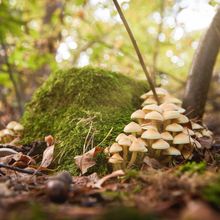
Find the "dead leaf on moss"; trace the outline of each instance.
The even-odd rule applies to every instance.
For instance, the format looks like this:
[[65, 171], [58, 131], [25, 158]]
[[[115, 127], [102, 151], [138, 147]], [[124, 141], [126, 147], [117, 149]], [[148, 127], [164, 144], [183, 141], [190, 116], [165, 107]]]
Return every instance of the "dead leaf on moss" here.
[[97, 164], [96, 163], [94, 159], [97, 154], [98, 153], [102, 152], [103, 149], [99, 147], [95, 147], [93, 148], [87, 152], [81, 155], [76, 156], [74, 157], [75, 161], [75, 163], [81, 171], [83, 175], [84, 174], [88, 171], [89, 167], [90, 168]]
[[49, 167], [53, 159], [54, 151], [54, 145], [52, 145], [48, 147], [44, 150], [43, 155], [43, 157], [40, 167], [46, 168]]

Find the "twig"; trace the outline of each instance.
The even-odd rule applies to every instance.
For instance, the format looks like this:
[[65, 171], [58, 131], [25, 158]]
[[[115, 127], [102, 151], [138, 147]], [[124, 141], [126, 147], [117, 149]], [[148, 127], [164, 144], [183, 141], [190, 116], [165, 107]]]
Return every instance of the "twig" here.
[[160, 3], [160, 13], [161, 21], [158, 26], [158, 30], [156, 38], [155, 43], [153, 58], [153, 74], [152, 78], [154, 82], [155, 85], [156, 82], [156, 75], [157, 67], [157, 63], [160, 47], [160, 43], [159, 39], [161, 32], [162, 34], [163, 26], [164, 11], [165, 7], [165, 0], [161, 0]]
[[157, 102], [159, 105], [159, 100], [157, 95], [156, 92], [153, 81], [152, 81], [150, 72], [149, 68], [145, 65], [144, 61], [138, 46], [133, 34], [128, 24], [120, 7], [117, 1], [118, 0], [113, 0], [113, 1], [123, 23], [127, 31], [131, 41], [133, 45], [137, 55], [140, 63], [147, 79], [150, 87]]
[[39, 175], [37, 176], [44, 175], [39, 171], [27, 170], [12, 166], [8, 165], [7, 165], [0, 163], [0, 168], [3, 168], [13, 170], [19, 172], [28, 174], [33, 175]]

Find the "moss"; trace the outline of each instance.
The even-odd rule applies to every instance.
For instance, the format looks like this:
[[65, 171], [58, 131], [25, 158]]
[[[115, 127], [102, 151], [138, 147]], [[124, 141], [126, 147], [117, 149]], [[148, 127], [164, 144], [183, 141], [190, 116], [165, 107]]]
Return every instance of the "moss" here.
[[197, 173], [201, 174], [205, 172], [206, 168], [206, 163], [204, 162], [198, 162], [200, 163], [192, 162], [187, 162], [187, 163], [179, 167], [178, 172], [179, 173], [183, 173], [187, 172], [191, 174], [196, 173]]
[[[36, 91], [31, 101], [27, 106], [22, 121], [25, 127], [25, 134], [23, 139], [23, 143], [27, 143], [39, 139], [43, 139], [45, 136], [50, 134], [54, 136], [56, 140], [56, 160], [59, 169], [67, 169], [76, 175], [77, 169], [74, 163], [74, 156], [83, 153], [83, 146], [89, 149], [95, 146], [108, 146], [113, 140], [117, 134], [121, 132], [125, 124], [129, 122], [131, 112], [137, 108], [140, 104], [139, 95], [146, 91], [147, 87], [145, 82], [139, 82], [133, 79], [127, 77], [121, 74], [101, 69], [96, 69], [89, 67], [79, 69], [73, 68], [69, 70], [59, 71], [51, 75], [47, 81]], [[106, 169], [102, 167], [102, 173]]]
[[211, 182], [206, 186], [204, 187], [202, 191], [202, 195], [203, 199], [209, 202], [216, 208], [220, 209], [220, 176], [218, 176], [215, 180]]

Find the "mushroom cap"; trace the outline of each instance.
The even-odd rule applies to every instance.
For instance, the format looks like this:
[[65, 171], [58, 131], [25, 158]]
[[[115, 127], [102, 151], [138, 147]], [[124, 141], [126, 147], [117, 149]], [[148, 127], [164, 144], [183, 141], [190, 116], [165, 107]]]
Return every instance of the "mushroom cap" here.
[[180, 125], [176, 123], [171, 123], [173, 124], [168, 124], [170, 125], [166, 126], [165, 130], [167, 131], [174, 132], [179, 132], [183, 131], [183, 127]]
[[161, 135], [157, 130], [153, 129], [147, 129], [149, 130], [144, 131], [141, 136], [141, 138], [145, 139], [152, 140], [160, 139], [161, 137]]
[[[155, 90], [158, 96], [164, 96], [169, 94], [167, 90], [166, 90], [162, 88], [158, 87], [156, 88], [155, 89]], [[146, 96], [153, 96], [153, 92], [151, 89], [150, 91], [146, 93]]]
[[19, 123], [15, 121], [12, 121], [8, 123], [6, 127], [7, 129], [14, 130], [14, 127], [19, 124], [20, 125]]
[[131, 119], [144, 119], [145, 115], [145, 112], [142, 110], [137, 110], [131, 114]]
[[194, 130], [198, 130], [203, 129], [203, 125], [202, 127], [200, 124], [193, 122], [191, 122], [192, 128]]
[[123, 133], [120, 133], [116, 138], [115, 140], [118, 142], [121, 138], [123, 138], [127, 137], [127, 135]]
[[167, 131], [166, 131], [162, 133], [161, 134], [161, 138], [164, 140], [168, 141], [172, 141], [173, 140], [173, 136]]
[[137, 141], [145, 147], [147, 146], [147, 143], [141, 138], [137, 138]]
[[163, 152], [164, 155], [177, 156], [181, 155], [181, 153], [177, 148], [173, 147], [168, 147], [170, 148], [165, 149]]
[[116, 153], [122, 151], [122, 147], [117, 143], [113, 143], [110, 148], [109, 151], [111, 154]]
[[182, 133], [179, 134], [174, 137], [173, 144], [178, 144], [176, 145], [181, 144], [186, 144], [191, 143], [191, 141], [190, 136], [182, 132]]
[[147, 99], [148, 96], [147, 93], [145, 93], [141, 95], [140, 98], [140, 99], [144, 99], [143, 100]]
[[198, 138], [199, 138], [203, 137], [202, 133], [198, 132], [195, 132], [195, 136]]
[[191, 136], [195, 135], [194, 131], [186, 127], [185, 127], [182, 132], [186, 134], [189, 134]]
[[142, 131], [142, 129], [140, 125], [134, 122], [130, 122], [129, 124], [124, 127], [124, 132], [129, 133], [138, 133]]
[[134, 152], [146, 152], [149, 150], [142, 144], [144, 143], [139, 142], [141, 141], [136, 140], [134, 141], [133, 141], [129, 148], [129, 151]]
[[154, 104], [149, 104], [151, 105], [146, 105], [141, 109], [146, 113], [148, 113], [150, 111], [156, 111], [160, 113], [162, 113], [162, 110], [158, 105]]
[[4, 129], [2, 130], [3, 136], [8, 136], [6, 135], [10, 136], [14, 136], [14, 132], [12, 130], [8, 129]]
[[203, 131], [202, 129], [202, 135], [208, 137], [212, 137], [213, 133], [209, 130], [204, 129]]
[[179, 104], [179, 105], [183, 103], [182, 102], [181, 100], [176, 98], [169, 95], [166, 95], [163, 100], [164, 103], [168, 103]]
[[161, 139], [157, 140], [157, 141], [153, 143], [151, 147], [154, 149], [160, 149], [161, 150], [166, 149], [170, 147], [169, 143], [168, 143], [162, 139]]
[[123, 162], [123, 158], [117, 153], [114, 154], [109, 158], [108, 162], [114, 164], [119, 164]]
[[165, 111], [163, 114], [163, 116], [164, 120], [168, 120], [175, 119], [179, 118], [180, 114], [178, 111]]
[[157, 104], [157, 101], [152, 97], [150, 97], [146, 99], [142, 104], [142, 106], [153, 104]]
[[129, 135], [128, 136], [128, 137], [131, 141], [132, 142], [138, 139], [133, 135], [131, 134]]
[[141, 126], [143, 130], [145, 130], [152, 129], [157, 130], [157, 127], [154, 125], [150, 123], [146, 124], [142, 124]]
[[125, 138], [121, 138], [118, 142], [119, 145], [124, 146], [130, 146], [132, 142], [129, 137], [123, 137]]
[[182, 114], [181, 113], [177, 119], [178, 123], [183, 124], [190, 122], [189, 121], [188, 117]]
[[164, 111], [177, 111], [179, 108], [180, 107], [172, 103], [162, 103], [160, 106], [160, 108]]
[[156, 111], [151, 111], [153, 112], [150, 112], [145, 115], [145, 119], [154, 120], [159, 121], [163, 121], [163, 117], [160, 113]]
[[19, 123], [14, 127], [14, 131], [19, 132], [23, 131], [24, 129], [24, 127], [20, 124]]

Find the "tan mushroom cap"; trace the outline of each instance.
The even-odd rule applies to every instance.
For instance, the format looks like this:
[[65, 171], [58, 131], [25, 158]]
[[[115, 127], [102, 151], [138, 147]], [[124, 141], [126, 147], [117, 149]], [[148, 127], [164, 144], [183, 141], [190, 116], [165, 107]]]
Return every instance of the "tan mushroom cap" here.
[[177, 111], [165, 111], [163, 114], [164, 121], [165, 120], [167, 120], [176, 119], [180, 117], [180, 113]]
[[180, 114], [180, 115], [177, 119], [178, 123], [183, 124], [190, 122], [189, 121], [188, 117], [182, 114]]
[[212, 137], [213, 133], [209, 130], [204, 129], [203, 131], [202, 129], [202, 135], [206, 137]]
[[156, 125], [154, 125], [150, 123], [148, 124], [142, 124], [141, 126], [143, 130], [145, 130], [152, 129], [157, 130], [157, 129]]
[[[167, 90], [166, 90], [162, 88], [158, 87], [156, 88], [155, 89], [155, 90], [158, 96], [164, 96], [169, 94]], [[150, 91], [146, 93], [146, 96], [153, 96], [153, 93], [151, 89]]]
[[151, 111], [153, 112], [150, 112], [145, 115], [145, 119], [153, 120], [158, 121], [163, 121], [163, 117], [160, 113], [156, 111]]
[[173, 144], [178, 144], [176, 145], [182, 144], [186, 144], [191, 143], [190, 136], [184, 133], [181, 133], [179, 134], [174, 137]]
[[20, 125], [19, 123], [15, 121], [12, 121], [8, 123], [6, 127], [7, 129], [14, 130], [14, 127], [19, 124]]
[[137, 141], [145, 147], [147, 146], [147, 143], [141, 138], [137, 138]]
[[145, 115], [145, 112], [142, 110], [137, 110], [131, 114], [131, 119], [144, 119]]
[[171, 132], [182, 132], [183, 131], [183, 127], [180, 125], [176, 123], [171, 123], [173, 124], [168, 124], [170, 125], [166, 126], [165, 130]]
[[153, 143], [151, 147], [154, 149], [158, 149], [161, 150], [166, 149], [170, 147], [169, 143], [168, 143], [162, 139], [161, 139], [157, 140], [157, 141]]
[[14, 128], [15, 133], [16, 132], [20, 132], [24, 130], [24, 127], [22, 125], [18, 123]]
[[166, 149], [163, 151], [164, 156], [165, 155], [173, 156], [177, 156], [181, 155], [181, 153], [177, 148], [173, 147], [170, 147]]
[[173, 140], [173, 136], [168, 132], [166, 131], [162, 133], [161, 134], [161, 138], [166, 141], [172, 141]]
[[122, 146], [130, 146], [132, 142], [129, 137], [125, 137], [120, 139], [119, 138], [118, 144]]
[[156, 111], [160, 113], [162, 113], [162, 110], [158, 105], [154, 104], [149, 104], [151, 105], [147, 105], [142, 108], [142, 110], [146, 113], [150, 112], [151, 111]]
[[121, 138], [126, 138], [128, 136], [126, 134], [122, 133], [120, 133], [116, 138], [115, 140], [118, 142]]
[[203, 137], [202, 133], [198, 132], [195, 132], [195, 136], [199, 138]]
[[194, 130], [198, 130], [203, 129], [203, 125], [202, 127], [200, 124], [193, 122], [191, 122], [192, 128]]
[[157, 130], [153, 129], [150, 129], [146, 130], [146, 131], [142, 133], [141, 138], [151, 140], [156, 140], [161, 138], [161, 135]]
[[128, 135], [128, 137], [131, 141], [132, 142], [138, 139], [133, 135], [131, 134], [132, 135]]
[[133, 142], [132, 143], [129, 148], [129, 151], [134, 152], [146, 152], [149, 150], [143, 145], [144, 144], [139, 141], [137, 140]]
[[110, 148], [109, 151], [111, 154], [121, 152], [122, 151], [122, 147], [117, 143], [113, 143]]
[[168, 94], [165, 98], [164, 96], [163, 102], [166, 103], [170, 103], [177, 104], [181, 105], [182, 103], [182, 101], [181, 100], [176, 98], [169, 95]]
[[3, 129], [2, 131], [4, 135], [4, 136], [9, 135], [10, 136], [14, 136], [15, 135], [13, 131], [9, 129]]
[[179, 106], [176, 105], [172, 103], [162, 103], [160, 106], [160, 108], [164, 111], [177, 111], [179, 107]]
[[153, 104], [157, 104], [157, 101], [152, 97], [150, 97], [146, 99], [142, 104], [142, 106]]
[[117, 153], [114, 154], [109, 158], [108, 162], [114, 164], [119, 164], [123, 162], [123, 158]]
[[186, 134], [189, 134], [191, 136], [195, 135], [195, 132], [192, 130], [186, 127], [185, 127], [182, 132]]
[[124, 131], [124, 132], [129, 133], [140, 133], [142, 130], [141, 126], [138, 124], [134, 122], [130, 122], [129, 124], [125, 126]]
[[140, 98], [140, 99], [144, 99], [143, 100], [147, 99], [148, 96], [147, 93], [145, 93], [141, 95]]

